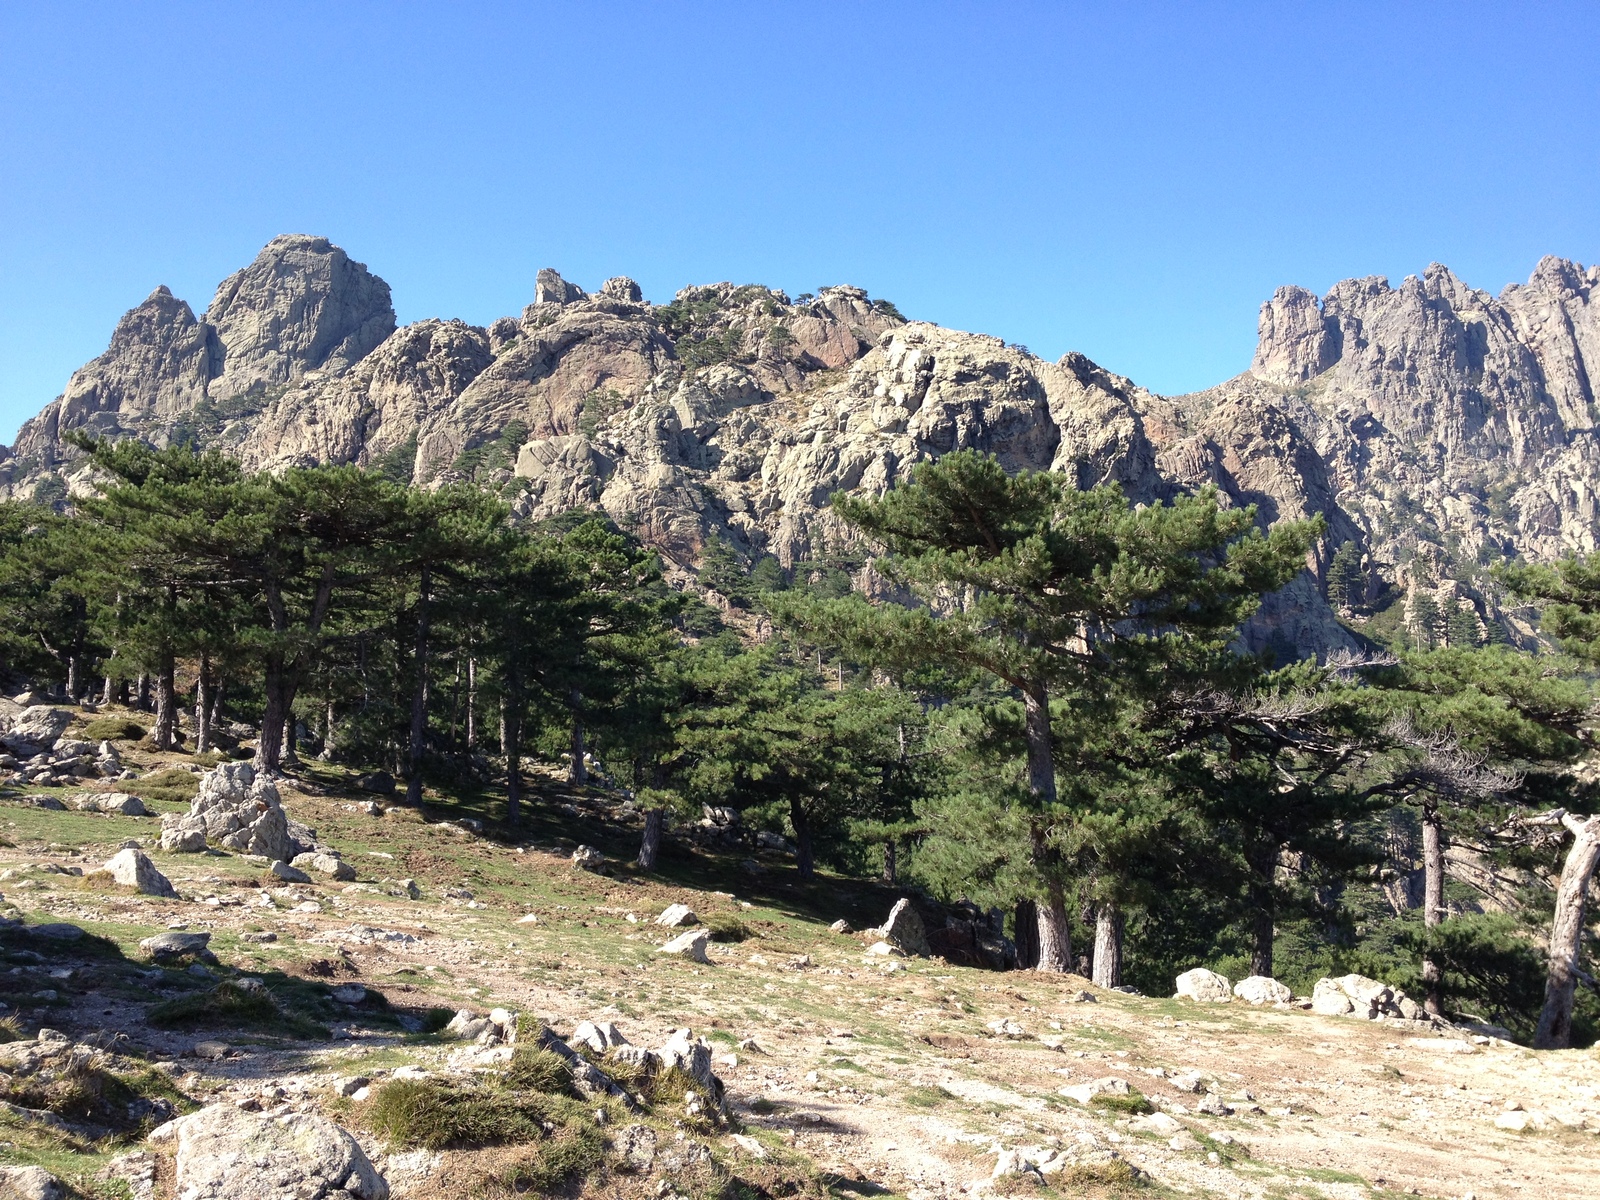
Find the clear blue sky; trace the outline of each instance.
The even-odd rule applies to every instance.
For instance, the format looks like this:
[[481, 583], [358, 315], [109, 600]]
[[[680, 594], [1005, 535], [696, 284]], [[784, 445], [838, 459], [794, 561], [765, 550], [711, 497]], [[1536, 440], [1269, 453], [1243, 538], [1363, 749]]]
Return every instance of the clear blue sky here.
[[1348, 275], [1414, 273], [1438, 259], [1481, 288], [1525, 278], [1541, 254], [1600, 259], [1600, 11], [1595, 4], [956, 4], [895, 2], [514, 4], [38, 4], [0, 0], [0, 440], [59, 391], [73, 368], [101, 351], [118, 316], [163, 282], [201, 312], [218, 282], [279, 231], [325, 234], [391, 282], [401, 321], [438, 314], [485, 323], [530, 301], [536, 269], [551, 264], [585, 287], [625, 272], [659, 302], [684, 284], [729, 279], [803, 291], [853, 281], [917, 317], [1000, 335], [1052, 358], [1072, 348], [1161, 392], [1199, 389], [1248, 366], [1259, 304], [1284, 282], [1322, 289]]

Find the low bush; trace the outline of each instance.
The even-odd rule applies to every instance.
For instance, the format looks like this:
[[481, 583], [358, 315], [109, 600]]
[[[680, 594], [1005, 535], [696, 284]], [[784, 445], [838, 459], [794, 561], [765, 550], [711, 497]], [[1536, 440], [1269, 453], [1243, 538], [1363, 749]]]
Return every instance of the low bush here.
[[717, 916], [707, 921], [705, 926], [712, 941], [723, 943], [733, 943], [742, 942], [756, 936], [755, 932], [741, 920], [732, 916]]
[[1155, 1111], [1153, 1106], [1144, 1094], [1135, 1089], [1124, 1095], [1108, 1093], [1099, 1093], [1090, 1098], [1090, 1107], [1130, 1115], [1148, 1115]]
[[535, 1046], [520, 1046], [516, 1050], [504, 1076], [504, 1086], [517, 1090], [526, 1090], [553, 1095], [572, 1094], [573, 1085], [572, 1074], [566, 1062], [555, 1053]]
[[99, 741], [137, 741], [147, 736], [147, 730], [137, 722], [130, 718], [115, 716], [100, 716], [88, 721], [83, 730], [83, 736], [86, 740]]
[[377, 1090], [364, 1113], [365, 1123], [394, 1146], [434, 1150], [501, 1145], [531, 1141], [544, 1136], [545, 1108], [531, 1097], [510, 1095], [474, 1086], [462, 1086], [427, 1079], [391, 1081]]
[[158, 1028], [177, 1029], [196, 1027], [249, 1028], [309, 1039], [327, 1039], [330, 1035], [327, 1028], [301, 1014], [285, 1012], [278, 1007], [266, 991], [245, 989], [227, 980], [206, 991], [174, 998], [152, 1006], [147, 1015], [148, 1024]]
[[485, 1196], [552, 1195], [575, 1180], [590, 1174], [603, 1164], [605, 1157], [605, 1137], [591, 1121], [579, 1119], [559, 1128], [552, 1136], [519, 1150], [489, 1172], [479, 1183]]
[[126, 785], [129, 791], [144, 800], [154, 802], [190, 803], [199, 791], [199, 776], [182, 768], [168, 768], [143, 779], [133, 781]]

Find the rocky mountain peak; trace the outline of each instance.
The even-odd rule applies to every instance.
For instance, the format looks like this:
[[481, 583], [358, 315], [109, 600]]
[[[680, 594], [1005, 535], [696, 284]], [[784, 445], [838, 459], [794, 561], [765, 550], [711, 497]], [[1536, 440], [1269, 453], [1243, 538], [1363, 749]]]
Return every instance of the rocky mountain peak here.
[[395, 330], [395, 320], [389, 285], [325, 238], [284, 234], [269, 242], [250, 265], [223, 281], [205, 315], [223, 347], [222, 369], [209, 390], [215, 400], [286, 382], [308, 370], [342, 371], [362, 359]]

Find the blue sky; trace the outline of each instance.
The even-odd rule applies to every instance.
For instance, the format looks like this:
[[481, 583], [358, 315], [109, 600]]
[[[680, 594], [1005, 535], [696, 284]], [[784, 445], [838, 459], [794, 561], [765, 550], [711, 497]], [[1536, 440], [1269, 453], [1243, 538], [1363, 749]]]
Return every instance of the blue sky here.
[[362, 4], [28, 4], [0, 0], [0, 440], [60, 391], [73, 368], [102, 351], [117, 317], [162, 282], [202, 311], [217, 283], [279, 231], [326, 234], [390, 282], [401, 321], [438, 314], [485, 323], [530, 301], [536, 269], [551, 264], [583, 286], [628, 273], [658, 302], [685, 284], [728, 279], [802, 291], [852, 281], [915, 316], [1002, 336], [1053, 358], [1072, 348], [1161, 392], [1203, 388], [1248, 366], [1259, 304], [1284, 282], [1322, 289], [1348, 275], [1416, 273], [1435, 259], [1491, 291], [1526, 277], [1541, 254], [1600, 260], [1600, 15], [1593, 4], [1054, 4], [856, 3]]

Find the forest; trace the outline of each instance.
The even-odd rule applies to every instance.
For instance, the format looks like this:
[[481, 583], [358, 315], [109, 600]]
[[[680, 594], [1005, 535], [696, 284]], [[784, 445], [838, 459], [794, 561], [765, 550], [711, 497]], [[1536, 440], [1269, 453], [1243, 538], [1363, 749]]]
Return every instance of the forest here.
[[582, 511], [534, 527], [515, 523], [501, 500], [470, 485], [417, 489], [351, 466], [250, 474], [219, 453], [78, 440], [101, 484], [64, 508], [17, 501], [0, 507], [0, 675], [73, 701], [147, 708], [153, 749], [252, 757], [258, 771], [284, 772], [313, 755], [398, 777], [408, 804], [448, 807], [453, 795], [490, 792], [507, 831], [543, 800], [542, 778], [622, 793], [646, 814], [636, 867], [653, 871], [675, 828], [715, 812], [792, 847], [795, 877], [870, 876], [945, 903], [968, 900], [995, 915], [1021, 966], [1164, 996], [1175, 973], [1200, 963], [1233, 975], [1276, 976], [1303, 992], [1317, 976], [1356, 970], [1405, 988], [1435, 1014], [1496, 1024], [1539, 1047], [1591, 1044], [1600, 1031], [1589, 894], [1600, 854], [1592, 728], [1600, 650], [1600, 559], [1500, 568], [1502, 585], [1543, 609], [1540, 653], [1452, 637], [1446, 646], [1283, 662], [1243, 651], [1239, 632], [1265, 597], [1298, 575], [1326, 532], [1319, 521], [1261, 524], [1208, 489], [1163, 505], [1133, 506], [1113, 484], [1080, 492], [1052, 473], [1007, 474], [993, 458], [962, 451], [916, 467], [908, 481], [877, 498], [834, 497], [833, 513], [848, 534], [833, 554], [787, 567], [711, 535], [695, 579], [674, 578], [629, 530]]

